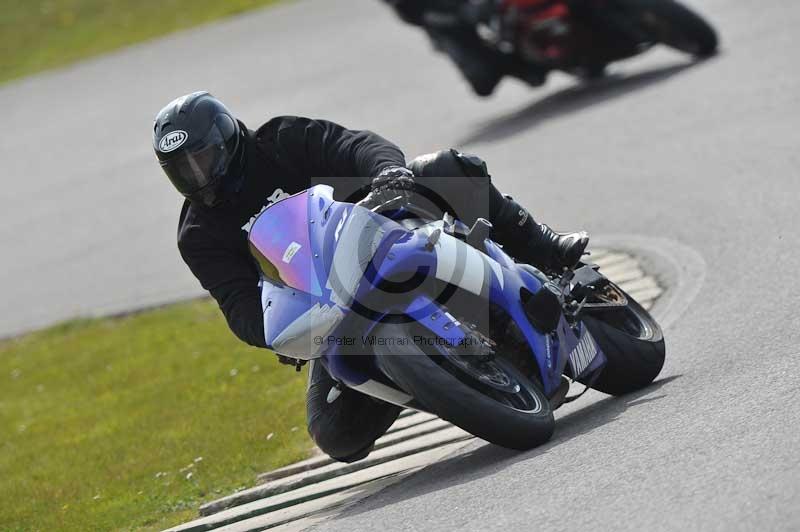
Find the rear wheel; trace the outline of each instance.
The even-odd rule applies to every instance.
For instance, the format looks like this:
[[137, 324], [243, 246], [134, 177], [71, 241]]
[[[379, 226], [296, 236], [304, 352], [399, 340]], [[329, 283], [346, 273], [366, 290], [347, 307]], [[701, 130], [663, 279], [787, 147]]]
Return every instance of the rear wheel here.
[[[490, 360], [479, 360], [473, 355], [459, 355], [458, 349], [444, 345], [433, 345], [423, 340], [400, 346], [389, 340], [376, 358], [379, 368], [400, 387], [440, 417], [485, 440], [504, 447], [520, 450], [530, 449], [549, 440], [554, 430], [554, 418], [549, 402], [538, 385], [516, 369], [514, 365], [498, 356]], [[408, 338], [428, 339], [432, 336], [414, 325], [382, 324], [376, 334], [389, 339]]]
[[626, 0], [626, 3], [637, 9], [640, 13], [640, 22], [646, 31], [659, 42], [696, 57], [707, 57], [712, 55], [716, 52], [718, 44], [717, 34], [710, 24], [702, 17], [683, 5], [672, 0]]
[[638, 390], [650, 384], [661, 371], [665, 358], [665, 344], [661, 328], [644, 308], [628, 296], [628, 303], [625, 307], [619, 308], [594, 310], [584, 316], [582, 320], [608, 359], [607, 364], [599, 376], [592, 384], [593, 388], [612, 395], [620, 395]]

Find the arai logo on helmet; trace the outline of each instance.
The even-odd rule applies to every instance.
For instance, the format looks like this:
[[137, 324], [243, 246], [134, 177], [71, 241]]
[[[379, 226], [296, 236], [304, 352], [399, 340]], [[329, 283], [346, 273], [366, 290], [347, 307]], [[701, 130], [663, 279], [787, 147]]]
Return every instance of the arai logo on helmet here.
[[167, 153], [175, 150], [185, 143], [188, 138], [188, 134], [182, 130], [176, 130], [162, 137], [159, 143], [159, 150], [164, 153]]

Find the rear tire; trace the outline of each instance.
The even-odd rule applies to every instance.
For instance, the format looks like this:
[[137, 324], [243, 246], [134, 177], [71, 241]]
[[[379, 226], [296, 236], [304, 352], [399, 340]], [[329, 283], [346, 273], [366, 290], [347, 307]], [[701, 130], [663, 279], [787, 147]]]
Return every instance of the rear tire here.
[[[547, 442], [551, 438], [554, 428], [554, 417], [548, 400], [538, 385], [526, 377], [509, 362], [497, 357], [492, 362], [520, 387], [519, 398], [508, 392], [505, 396], [462, 371], [448, 360], [444, 346], [427, 346], [423, 348], [415, 342], [400, 346], [390, 344], [382, 347], [376, 358], [379, 368], [401, 388], [437, 415], [472, 434], [497, 445], [518, 450], [527, 450]], [[409, 325], [382, 324], [376, 333], [379, 337], [392, 338], [413, 338], [415, 332], [409, 330]], [[423, 337], [430, 337], [430, 333], [423, 333]]]
[[611, 395], [621, 395], [641, 389], [650, 384], [659, 374], [665, 361], [665, 344], [661, 328], [644, 308], [628, 296], [628, 305], [622, 309], [606, 310], [598, 310], [584, 316], [582, 320], [606, 356], [608, 362], [597, 379], [592, 384], [592, 388]]
[[641, 23], [648, 33], [661, 43], [699, 58], [709, 57], [717, 51], [718, 43], [718, 37], [712, 26], [702, 17], [687, 7], [673, 0], [625, 0], [640, 12]]

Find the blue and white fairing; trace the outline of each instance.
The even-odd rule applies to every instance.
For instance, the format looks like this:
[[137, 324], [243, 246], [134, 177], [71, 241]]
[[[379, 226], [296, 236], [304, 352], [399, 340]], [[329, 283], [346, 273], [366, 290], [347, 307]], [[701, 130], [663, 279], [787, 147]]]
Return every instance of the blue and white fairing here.
[[[409, 279], [416, 273], [434, 277], [501, 306], [518, 325], [530, 347], [540, 371], [545, 394], [554, 394], [568, 363], [571, 374], [579, 379], [605, 363], [605, 358], [588, 332], [582, 327], [579, 338], [563, 318], [556, 334], [541, 334], [532, 326], [525, 313], [520, 297], [522, 287], [534, 294], [542, 288], [542, 280], [520, 267], [491, 240], [485, 242], [486, 254], [442, 231], [442, 222], [431, 223], [412, 231], [385, 217], [353, 204], [333, 201], [331, 187], [320, 185], [276, 203], [263, 212], [254, 222], [250, 234], [251, 251], [258, 262], [264, 279], [262, 294], [266, 344], [279, 353], [302, 359], [323, 357], [332, 376], [350, 386], [371, 393], [369, 388], [387, 380], [379, 374], [371, 357], [350, 357], [354, 350], [386, 314], [405, 314], [449, 343], [456, 343], [465, 336], [455, 317], [421, 291], [412, 298], [369, 297], [381, 279]], [[355, 339], [355, 344], [344, 345], [340, 339], [344, 336]], [[378, 302], [379, 308], [364, 308], [364, 301]], [[410, 398], [397, 396], [391, 402], [403, 403]], [[363, 345], [365, 355], [372, 352], [372, 346]], [[436, 231], [438, 239], [430, 237]]]

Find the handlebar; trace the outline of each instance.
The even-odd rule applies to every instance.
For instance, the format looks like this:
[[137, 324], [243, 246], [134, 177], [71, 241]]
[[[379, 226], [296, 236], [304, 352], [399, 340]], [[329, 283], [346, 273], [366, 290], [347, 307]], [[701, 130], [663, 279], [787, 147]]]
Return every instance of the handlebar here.
[[442, 218], [422, 207], [409, 201], [404, 201], [403, 196], [397, 196], [384, 203], [379, 204], [375, 204], [373, 194], [368, 194], [365, 198], [354, 204], [366, 208], [375, 213], [391, 209], [402, 208], [424, 219], [432, 221]]

